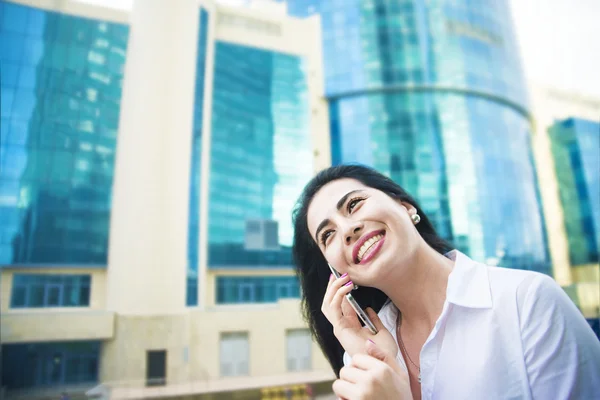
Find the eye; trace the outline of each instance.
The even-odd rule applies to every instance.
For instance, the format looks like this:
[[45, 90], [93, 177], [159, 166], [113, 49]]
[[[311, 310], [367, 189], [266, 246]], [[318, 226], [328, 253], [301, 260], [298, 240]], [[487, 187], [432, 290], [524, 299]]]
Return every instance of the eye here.
[[320, 237], [321, 244], [324, 246], [326, 245], [326, 242], [327, 240], [333, 232], [333, 230], [328, 230], [324, 232], [323, 232]]
[[347, 205], [347, 210], [349, 214], [351, 214], [356, 206], [362, 201], [365, 199], [363, 198], [354, 198], [350, 200]]

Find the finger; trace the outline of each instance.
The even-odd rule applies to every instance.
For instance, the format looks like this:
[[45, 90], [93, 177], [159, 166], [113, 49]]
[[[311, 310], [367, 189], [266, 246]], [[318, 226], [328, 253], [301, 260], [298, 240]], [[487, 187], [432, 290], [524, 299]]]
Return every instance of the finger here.
[[401, 375], [406, 375], [406, 371], [402, 369], [396, 360], [396, 356], [392, 354], [387, 353], [382, 349], [374, 342], [372, 340], [368, 340], [365, 346], [367, 355], [375, 358], [378, 360], [383, 362], [388, 365], [397, 373]]
[[347, 283], [350, 279], [348, 275], [345, 274], [339, 278], [330, 277], [330, 281], [326, 290], [323, 303], [325, 304], [329, 304], [340, 287]]
[[342, 302], [344, 299], [346, 294], [350, 293], [353, 289], [353, 285], [351, 281], [348, 281], [347, 283], [338, 289], [333, 298], [330, 304], [330, 308], [329, 312], [333, 315], [339, 320], [342, 316]]
[[381, 331], [384, 329], [386, 329], [378, 315], [373, 309], [369, 307], [365, 310], [367, 314], [377, 329], [377, 331]]
[[352, 383], [348, 382], [344, 380], [339, 379], [333, 382], [332, 388], [335, 394], [340, 398], [347, 399], [351, 398], [354, 393], [356, 393], [356, 385]]
[[361, 370], [367, 370], [380, 368], [386, 364], [384, 362], [370, 355], [361, 353], [358, 353], [352, 356], [351, 366]]
[[369, 355], [383, 362], [385, 362], [389, 361], [389, 355], [385, 352], [372, 341], [368, 340], [366, 343], [366, 350], [367, 355]]
[[329, 288], [335, 279], [334, 275], [332, 274], [331, 273], [328, 281], [327, 289]]
[[340, 379], [351, 383], [357, 383], [362, 380], [360, 378], [364, 378], [365, 373], [361, 370], [350, 366], [344, 366], [340, 371]]

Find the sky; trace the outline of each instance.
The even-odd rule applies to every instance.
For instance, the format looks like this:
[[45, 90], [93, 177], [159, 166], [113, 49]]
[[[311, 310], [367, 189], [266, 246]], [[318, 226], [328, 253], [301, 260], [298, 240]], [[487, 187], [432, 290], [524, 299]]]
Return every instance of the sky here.
[[[511, 7], [525, 72], [529, 81], [537, 84], [575, 92], [600, 99], [600, 23], [600, 0], [509, 0]], [[77, 0], [84, 2], [127, 10], [131, 8], [134, 0]], [[230, 6], [247, 0], [216, 0]]]
[[526, 74], [529, 80], [543, 85], [576, 92], [580, 94], [600, 99], [600, 23], [600, 1], [596, 0], [510, 0], [516, 32], [520, 43], [521, 54]]

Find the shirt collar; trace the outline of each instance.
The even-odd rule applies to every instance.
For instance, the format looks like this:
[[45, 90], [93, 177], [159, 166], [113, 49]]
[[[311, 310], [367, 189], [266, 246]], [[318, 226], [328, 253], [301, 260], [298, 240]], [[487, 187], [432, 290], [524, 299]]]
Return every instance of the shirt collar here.
[[454, 267], [448, 279], [448, 284], [446, 293], [447, 301], [459, 306], [471, 308], [492, 308], [492, 300], [488, 272], [486, 267], [477, 263], [464, 254], [457, 250], [453, 250], [445, 255], [455, 262]]
[[[487, 268], [484, 266], [474, 261], [464, 254], [457, 250], [453, 250], [444, 255], [455, 262], [453, 269], [449, 276], [446, 294], [446, 298], [447, 302], [463, 307], [479, 309], [492, 308], [492, 299]], [[395, 336], [395, 330], [398, 311], [389, 298], [380, 311], [379, 316], [384, 326]]]

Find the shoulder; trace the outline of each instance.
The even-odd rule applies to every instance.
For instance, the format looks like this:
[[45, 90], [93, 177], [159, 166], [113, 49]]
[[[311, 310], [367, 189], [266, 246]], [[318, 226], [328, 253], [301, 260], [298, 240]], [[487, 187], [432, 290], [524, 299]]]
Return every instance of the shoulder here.
[[517, 313], [516, 317], [522, 332], [550, 329], [551, 325], [556, 333], [561, 326], [568, 330], [568, 326], [573, 324], [577, 325], [584, 319], [574, 303], [560, 286], [552, 277], [538, 272], [494, 267], [488, 267], [490, 286], [494, 303], [494, 308], [506, 310], [510, 309]]
[[517, 288], [517, 303], [519, 307], [522, 321], [530, 321], [537, 318], [546, 321], [547, 325], [552, 322], [557, 323], [564, 323], [574, 318], [578, 319], [582, 318], [581, 314], [574, 303], [556, 281], [547, 275], [536, 273], [532, 273], [532, 275], [523, 280]]
[[574, 315], [579, 318], [580, 312], [565, 292], [552, 277], [538, 272], [486, 266], [488, 273], [489, 284], [494, 309], [509, 314], [517, 313], [517, 317], [521, 325], [526, 321], [539, 318], [547, 318], [550, 314], [555, 313], [554, 317], [562, 316], [568, 319]]
[[494, 298], [502, 298], [507, 301], [507, 297], [515, 299], [519, 305], [523, 305], [524, 298], [531, 295], [535, 296], [539, 293], [543, 293], [547, 296], [553, 297], [563, 292], [559, 285], [549, 276], [535, 271], [520, 270], [500, 267], [492, 267], [487, 265], [483, 267], [487, 269], [489, 279], [490, 289]]

